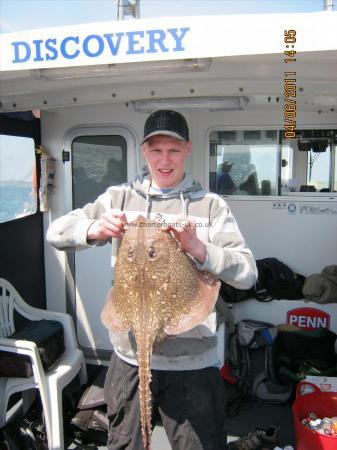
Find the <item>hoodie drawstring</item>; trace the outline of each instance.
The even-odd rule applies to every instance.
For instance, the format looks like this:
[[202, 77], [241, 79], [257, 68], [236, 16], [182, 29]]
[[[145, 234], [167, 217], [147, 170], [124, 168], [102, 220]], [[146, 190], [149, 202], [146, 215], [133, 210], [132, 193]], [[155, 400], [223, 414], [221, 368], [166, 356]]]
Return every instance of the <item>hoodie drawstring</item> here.
[[182, 211], [184, 220], [185, 219], [187, 219], [187, 212], [188, 198], [185, 198], [184, 195], [184, 191], [180, 190], [182, 191], [179, 191], [181, 201], [182, 205]]
[[[182, 207], [182, 214], [184, 219], [187, 219], [187, 215], [188, 211], [187, 209], [189, 201], [189, 199], [184, 197], [184, 191], [180, 190], [179, 193], [180, 198]], [[149, 218], [150, 209], [151, 197], [150, 193], [148, 191], [146, 192], [145, 207], [144, 214], [146, 218]]]
[[149, 218], [149, 214], [150, 200], [150, 196], [149, 192], [146, 193], [145, 210], [145, 217], [148, 218]]

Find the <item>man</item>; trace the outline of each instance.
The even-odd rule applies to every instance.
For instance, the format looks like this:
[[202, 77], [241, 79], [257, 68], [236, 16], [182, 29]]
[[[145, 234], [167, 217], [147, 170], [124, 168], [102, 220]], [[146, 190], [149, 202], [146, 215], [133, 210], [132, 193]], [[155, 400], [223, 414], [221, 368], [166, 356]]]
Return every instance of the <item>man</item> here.
[[216, 191], [219, 195], [228, 195], [233, 193], [236, 189], [236, 187], [231, 177], [230, 172], [234, 163], [232, 163], [228, 161], [224, 161], [221, 166], [221, 173], [217, 174]]
[[[117, 254], [117, 244], [122, 238], [126, 223], [132, 221], [140, 214], [167, 224], [179, 222], [172, 230], [181, 247], [194, 261], [198, 269], [207, 271], [238, 288], [249, 288], [256, 280], [256, 266], [251, 252], [246, 245], [227, 205], [218, 195], [203, 191], [200, 185], [184, 172], [184, 162], [193, 152], [185, 117], [174, 111], [163, 110], [152, 113], [145, 123], [142, 150], [150, 172], [130, 183], [111, 187], [95, 201], [56, 220], [49, 229], [47, 239], [58, 249], [76, 250], [104, 244], [111, 239], [113, 253]], [[219, 360], [216, 344], [216, 313], [212, 313], [203, 324], [179, 336], [167, 339], [152, 355], [152, 408], [154, 415], [159, 413], [173, 450], [220, 450], [225, 448], [224, 413], [225, 400], [222, 382], [217, 365]], [[108, 445], [110, 450], [127, 449], [136, 450], [143, 449], [139, 413], [137, 361], [131, 335], [129, 347], [121, 349], [118, 344], [119, 336], [111, 336], [115, 347], [105, 385], [105, 394], [110, 422]]]

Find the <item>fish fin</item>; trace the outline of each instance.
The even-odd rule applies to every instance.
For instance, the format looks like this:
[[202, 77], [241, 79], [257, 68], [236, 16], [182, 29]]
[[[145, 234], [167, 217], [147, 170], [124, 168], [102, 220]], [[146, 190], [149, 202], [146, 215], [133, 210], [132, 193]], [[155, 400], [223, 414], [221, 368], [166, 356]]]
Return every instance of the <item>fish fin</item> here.
[[174, 323], [167, 325], [164, 329], [165, 333], [169, 335], [176, 335], [188, 331], [203, 322], [213, 310], [218, 297], [220, 286], [220, 281], [216, 280], [212, 275], [201, 272], [199, 276], [199, 286], [198, 293], [194, 301], [190, 303], [190, 308], [182, 313]]
[[109, 328], [109, 338], [111, 342], [114, 346], [118, 346], [119, 350], [126, 353], [130, 350], [130, 333], [127, 331], [123, 332], [119, 332], [113, 331]]
[[165, 340], [167, 336], [165, 332], [162, 330], [156, 337], [156, 338], [153, 344], [153, 350], [152, 348], [153, 353], [155, 353]]
[[117, 302], [114, 293], [114, 287], [109, 292], [104, 306], [100, 316], [103, 324], [106, 328], [115, 332], [124, 332], [129, 330], [129, 325], [125, 323], [122, 316], [117, 312], [116, 305]]

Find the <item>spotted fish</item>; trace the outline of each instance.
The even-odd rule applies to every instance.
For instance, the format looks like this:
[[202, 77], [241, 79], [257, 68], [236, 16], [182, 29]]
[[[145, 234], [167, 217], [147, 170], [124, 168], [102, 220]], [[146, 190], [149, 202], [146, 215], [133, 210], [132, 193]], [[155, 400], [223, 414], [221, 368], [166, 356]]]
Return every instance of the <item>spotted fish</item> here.
[[150, 368], [153, 346], [157, 347], [169, 335], [175, 335], [189, 330], [199, 324], [207, 317], [214, 307], [218, 294], [220, 283], [210, 273], [198, 271], [170, 233], [162, 231], [159, 223], [140, 216], [128, 226], [123, 238], [116, 262], [114, 287], [109, 291], [101, 317], [103, 324], [114, 333], [121, 333], [125, 336], [127, 331], [131, 331], [136, 341], [139, 378], [139, 393], [143, 442], [145, 450], [150, 449], [151, 426], [150, 388], [151, 374]]

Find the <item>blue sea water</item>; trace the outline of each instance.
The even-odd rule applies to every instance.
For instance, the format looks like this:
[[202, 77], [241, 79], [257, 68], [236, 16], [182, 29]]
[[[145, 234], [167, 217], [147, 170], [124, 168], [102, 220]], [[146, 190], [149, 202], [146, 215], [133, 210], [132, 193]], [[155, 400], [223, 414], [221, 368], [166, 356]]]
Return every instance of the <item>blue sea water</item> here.
[[8, 221], [28, 214], [32, 214], [36, 212], [36, 202], [34, 192], [31, 185], [27, 186], [11, 185], [0, 184], [0, 223]]

